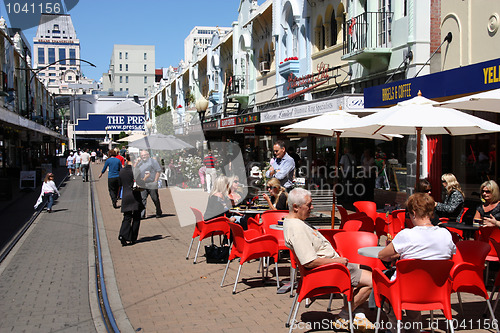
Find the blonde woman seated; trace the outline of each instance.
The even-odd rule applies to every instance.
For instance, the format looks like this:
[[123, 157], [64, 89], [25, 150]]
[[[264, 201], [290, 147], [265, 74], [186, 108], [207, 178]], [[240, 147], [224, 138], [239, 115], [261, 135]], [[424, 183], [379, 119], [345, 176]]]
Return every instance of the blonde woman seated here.
[[269, 206], [270, 210], [288, 210], [288, 206], [287, 199], [288, 198], [287, 191], [284, 187], [281, 186], [280, 181], [276, 178], [271, 178], [267, 183], [267, 190], [269, 191], [269, 195], [265, 193], [263, 194], [263, 198], [266, 200]]
[[433, 224], [437, 224], [439, 222], [439, 218], [447, 218], [453, 222], [460, 219], [463, 210], [465, 197], [460, 185], [455, 176], [450, 173], [446, 173], [448, 174], [443, 174], [441, 178], [443, 187], [446, 191], [446, 196], [444, 202], [435, 204], [435, 216], [433, 220]]
[[483, 183], [480, 188], [481, 197], [483, 204], [477, 207], [476, 213], [473, 219], [481, 219], [484, 221], [484, 225], [490, 227], [495, 226], [500, 227], [500, 190], [498, 185], [494, 180], [490, 180]]

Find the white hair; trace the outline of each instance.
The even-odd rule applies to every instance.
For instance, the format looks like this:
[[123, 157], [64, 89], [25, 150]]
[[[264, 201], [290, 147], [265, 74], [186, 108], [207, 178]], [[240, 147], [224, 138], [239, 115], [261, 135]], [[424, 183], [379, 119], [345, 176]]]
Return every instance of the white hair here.
[[307, 200], [307, 198], [312, 197], [312, 196], [311, 192], [305, 189], [301, 188], [295, 188], [289, 193], [288, 194], [288, 202], [289, 210], [293, 212], [293, 206], [294, 204], [300, 207], [301, 206], [305, 204]]

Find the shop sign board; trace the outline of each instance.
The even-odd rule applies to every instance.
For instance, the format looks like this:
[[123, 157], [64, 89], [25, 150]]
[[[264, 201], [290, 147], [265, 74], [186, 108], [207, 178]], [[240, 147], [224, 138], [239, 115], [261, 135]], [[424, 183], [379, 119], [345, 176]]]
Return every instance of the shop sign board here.
[[474, 93], [500, 88], [500, 58], [492, 60], [458, 68], [453, 69], [405, 80], [398, 81], [374, 87], [364, 88], [364, 94], [365, 106], [368, 108], [385, 106], [397, 104], [398, 102], [415, 97], [420, 90], [423, 96], [430, 99]]
[[36, 171], [20, 171], [20, 189], [24, 189], [28, 188], [35, 189], [36, 187]]
[[220, 119], [219, 122], [219, 128], [233, 127], [236, 126], [236, 117], [227, 117], [229, 118]]
[[255, 127], [251, 126], [246, 126], [244, 127], [236, 127], [235, 130], [235, 134], [239, 134], [254, 135], [255, 133]]
[[203, 125], [203, 130], [209, 130], [216, 129], [218, 128], [217, 123], [218, 125], [218, 121], [214, 121], [210, 122], [204, 122]]
[[309, 117], [332, 111], [338, 110], [340, 106], [347, 111], [354, 111], [357, 109], [363, 109], [364, 102], [363, 101], [363, 96], [359, 95], [354, 95], [352, 96], [339, 96], [339, 97], [321, 101], [313, 102], [277, 110], [273, 110], [266, 112], [261, 112], [260, 117], [262, 123], [275, 122], [285, 120]]
[[236, 121], [237, 125], [243, 125], [247, 124], [256, 123], [260, 122], [260, 113], [253, 113], [248, 115], [238, 116], [236, 117]]
[[145, 118], [144, 114], [88, 114], [88, 119], [78, 119], [75, 130], [77, 134], [96, 134], [105, 133], [107, 128], [108, 133], [116, 133], [134, 131], [144, 131], [145, 129], [144, 122], [145, 124]]

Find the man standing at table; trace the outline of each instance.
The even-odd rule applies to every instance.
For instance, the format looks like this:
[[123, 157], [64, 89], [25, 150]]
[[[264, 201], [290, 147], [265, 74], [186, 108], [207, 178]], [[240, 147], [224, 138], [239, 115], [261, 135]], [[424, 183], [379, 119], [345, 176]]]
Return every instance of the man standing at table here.
[[[301, 188], [296, 188], [291, 191], [288, 196], [289, 215], [285, 217], [283, 225], [284, 237], [286, 246], [294, 251], [301, 265], [309, 269], [332, 263], [339, 263], [345, 265], [349, 270], [354, 291], [354, 295], [352, 308], [353, 312], [368, 299], [372, 289], [372, 276], [371, 272], [360, 268], [358, 264], [348, 263], [348, 259], [340, 256], [333, 248], [329, 241], [315, 228], [304, 221], [309, 217], [312, 209], [313, 209], [311, 192]], [[376, 327], [366, 317], [361, 311], [355, 314], [353, 325], [358, 329], [373, 329]], [[349, 315], [346, 304], [343, 306], [334, 325], [338, 328], [349, 330]]]
[[159, 164], [156, 160], [151, 158], [149, 152], [146, 150], [140, 150], [140, 162], [137, 158], [135, 166], [138, 170], [138, 176], [136, 180], [139, 186], [145, 189], [141, 193], [143, 206], [144, 208], [141, 213], [141, 218], [146, 218], [146, 207], [148, 194], [150, 195], [156, 209], [156, 217], [159, 218], [162, 216], [162, 211], [159, 198], [158, 189], [158, 181], [162, 170]]
[[287, 154], [285, 144], [283, 140], [279, 140], [274, 143], [273, 150], [275, 158], [270, 161], [271, 166], [266, 173], [266, 178], [271, 178], [273, 177], [278, 179], [283, 187], [289, 192], [293, 189], [293, 182], [295, 170], [295, 163], [292, 157]]

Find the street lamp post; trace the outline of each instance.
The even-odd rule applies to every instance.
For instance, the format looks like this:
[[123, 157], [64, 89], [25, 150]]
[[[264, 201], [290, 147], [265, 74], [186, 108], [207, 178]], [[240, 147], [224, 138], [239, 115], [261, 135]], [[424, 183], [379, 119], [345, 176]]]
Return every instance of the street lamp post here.
[[[208, 100], [202, 96], [196, 101], [195, 105], [196, 109], [197, 110], [200, 122], [200, 128], [201, 132], [203, 135], [203, 123], [205, 119], [205, 114], [209, 104]], [[204, 136], [202, 135], [201, 150], [201, 156], [203, 159], [204, 152], [203, 154], [204, 146]]]

